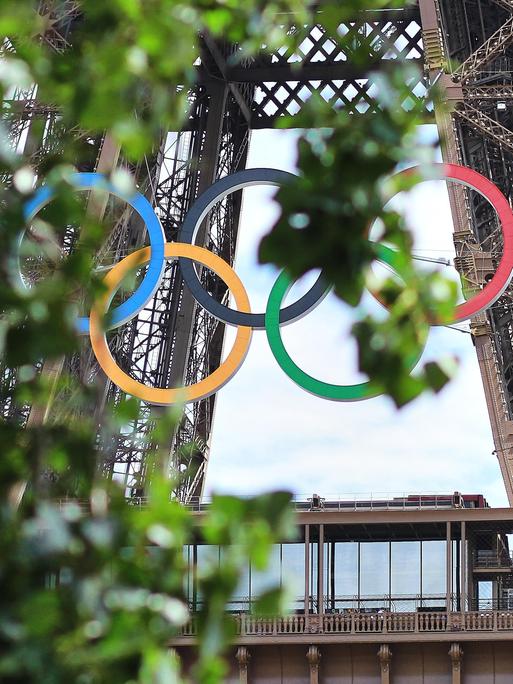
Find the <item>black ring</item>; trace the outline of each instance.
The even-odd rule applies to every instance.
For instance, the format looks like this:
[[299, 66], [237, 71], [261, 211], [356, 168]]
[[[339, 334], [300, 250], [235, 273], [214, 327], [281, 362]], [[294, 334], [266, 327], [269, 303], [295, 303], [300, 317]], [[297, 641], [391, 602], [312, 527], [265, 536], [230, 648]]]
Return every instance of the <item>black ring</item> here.
[[[254, 168], [240, 171], [222, 178], [209, 187], [195, 202], [186, 216], [178, 237], [179, 242], [193, 244], [200, 225], [207, 214], [217, 202], [233, 192], [254, 185], [280, 185], [295, 178], [294, 174], [275, 169], [263, 168]], [[195, 299], [205, 310], [221, 321], [230, 325], [251, 327], [255, 329], [265, 329], [265, 313], [250, 313], [234, 310], [220, 303], [206, 291], [201, 283], [191, 260], [184, 258], [178, 258], [184, 280]], [[290, 323], [305, 315], [320, 302], [330, 289], [320, 275], [308, 292], [295, 302], [280, 311], [280, 324]]]

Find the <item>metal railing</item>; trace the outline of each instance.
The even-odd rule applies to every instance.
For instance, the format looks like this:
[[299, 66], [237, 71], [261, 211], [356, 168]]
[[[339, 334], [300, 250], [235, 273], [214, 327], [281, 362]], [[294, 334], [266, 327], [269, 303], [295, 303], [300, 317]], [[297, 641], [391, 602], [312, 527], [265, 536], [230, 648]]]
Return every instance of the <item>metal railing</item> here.
[[[419, 634], [428, 633], [485, 632], [498, 632], [513, 631], [513, 611], [477, 611], [464, 613], [454, 612], [449, 613], [445, 612], [384, 613], [371, 615], [358, 613], [329, 615], [299, 614], [273, 618], [261, 618], [243, 614], [233, 617], [236, 625], [237, 636], [248, 636], [257, 637], [311, 634], [345, 634], [349, 635], [368, 634], [389, 634], [406, 633]], [[197, 632], [196, 618], [192, 617], [187, 626], [183, 628], [182, 636], [194, 637]]]
[[504, 550], [501, 552], [477, 550], [473, 555], [473, 565], [474, 569], [492, 569], [501, 568], [499, 569], [508, 568], [513, 569], [513, 553], [509, 551]]
[[[292, 504], [296, 511], [347, 511], [370, 510], [404, 510], [443, 509], [464, 508], [465, 503], [461, 495], [456, 494], [425, 493], [419, 494], [376, 493], [372, 494], [352, 494], [330, 495], [324, 497], [299, 495], [293, 497]], [[197, 498], [193, 497], [185, 506], [193, 512], [201, 512], [208, 511], [213, 500], [209, 497]], [[127, 500], [131, 506], [143, 508], [150, 502], [147, 496], [130, 496]], [[64, 499], [59, 502], [63, 505], [73, 503], [77, 504], [84, 510], [89, 509], [89, 502], [85, 500], [78, 500]]]
[[[370, 493], [330, 494], [322, 497], [317, 495], [309, 496], [300, 494], [293, 497], [292, 504], [297, 511], [319, 511], [398, 510], [442, 509], [463, 508], [465, 504], [462, 496], [457, 493], [453, 494], [441, 493], [422, 493], [418, 494], [404, 493], [378, 493]], [[191, 500], [187, 505], [191, 510], [199, 512], [208, 510], [212, 500], [205, 496], [204, 498]]]

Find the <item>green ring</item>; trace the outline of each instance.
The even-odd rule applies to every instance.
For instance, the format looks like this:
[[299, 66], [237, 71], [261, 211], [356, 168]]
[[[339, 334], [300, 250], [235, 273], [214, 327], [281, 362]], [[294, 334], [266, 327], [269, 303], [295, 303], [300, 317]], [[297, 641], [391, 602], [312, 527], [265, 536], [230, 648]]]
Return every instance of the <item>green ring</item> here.
[[[316, 379], [299, 368], [286, 351], [281, 335], [279, 320], [279, 314], [282, 302], [293, 283], [292, 278], [283, 270], [271, 290], [265, 313], [265, 329], [270, 348], [280, 368], [300, 387], [317, 396], [336, 401], [343, 401], [350, 402], [373, 398], [382, 394], [384, 390], [376, 383], [370, 381], [352, 385], [338, 385], [329, 383]], [[376, 245], [376, 253], [377, 259], [391, 267], [400, 275], [402, 270], [403, 258], [400, 253], [382, 245]], [[415, 367], [422, 354], [423, 349], [411, 361], [411, 371]]]

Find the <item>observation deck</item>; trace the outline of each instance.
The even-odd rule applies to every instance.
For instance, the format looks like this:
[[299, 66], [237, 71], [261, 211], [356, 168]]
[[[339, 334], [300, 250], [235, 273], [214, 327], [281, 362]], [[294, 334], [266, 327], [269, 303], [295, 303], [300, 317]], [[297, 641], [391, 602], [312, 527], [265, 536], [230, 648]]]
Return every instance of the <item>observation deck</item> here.
[[[439, 682], [461, 684], [463, 671], [474, 674], [495, 672], [496, 679], [470, 679], [482, 683], [512, 680], [513, 666], [513, 564], [510, 544], [513, 540], [513, 508], [490, 508], [483, 496], [454, 493], [392, 496], [360, 496], [335, 501], [317, 494], [294, 502], [297, 513], [298, 535], [295, 541], [275, 545], [268, 569], [262, 574], [249, 565], [228, 608], [237, 636], [237, 646], [233, 653], [233, 671], [227, 681], [261, 682], [289, 680], [292, 671], [298, 671], [298, 680], [318, 684], [324, 671], [330, 682], [393, 683]], [[192, 618], [174, 644], [183, 659], [193, 659], [197, 619], [203, 605], [193, 579], [204, 563], [222, 562], [222, 549], [202, 543], [200, 523], [209, 503], [191, 502], [198, 524], [198, 541], [184, 551], [193, 570], [186, 589]], [[294, 588], [287, 616], [257, 617], [252, 611], [259, 592], [286, 581]], [[289, 674], [280, 679], [277, 667], [287, 670]], [[243, 664], [251, 656], [251, 666]]]

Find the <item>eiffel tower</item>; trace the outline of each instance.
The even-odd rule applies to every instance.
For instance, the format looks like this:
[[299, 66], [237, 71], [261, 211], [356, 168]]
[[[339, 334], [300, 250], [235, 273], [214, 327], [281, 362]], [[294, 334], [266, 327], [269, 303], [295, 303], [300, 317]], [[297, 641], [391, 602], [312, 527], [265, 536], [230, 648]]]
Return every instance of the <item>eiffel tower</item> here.
[[[154, 206], [169, 241], [175, 239], [186, 214], [198, 196], [216, 180], [245, 167], [251, 130], [270, 128], [286, 116], [291, 126], [314, 91], [335, 107], [344, 107], [356, 116], [371, 115], [377, 106], [367, 78], [322, 26], [322, 12], [314, 26], [297, 28], [305, 35], [294, 56], [284, 48], [235, 64], [229, 58], [238, 48], [201, 36], [201, 63], [197, 67], [197, 85], [190, 94], [190, 111], [186, 126], [181, 131], [166, 131], [153, 154], [132, 169], [139, 187]], [[425, 112], [437, 123], [442, 139], [444, 160], [467, 165], [488, 177], [512, 200], [513, 160], [512, 70], [513, 60], [513, 0], [423, 0], [406, 8], [361, 12], [339, 30], [359, 34], [380, 47], [384, 63], [401, 57], [423, 67], [409, 85], [411, 100], [423, 100], [433, 82], [442, 86], [453, 113]], [[171, 262], [156, 296], [138, 317], [119, 329], [111, 344], [120, 367], [145, 384], [161, 387], [187, 385], [202, 379], [220, 362], [225, 326], [199, 308], [183, 284], [179, 266]], [[488, 312], [471, 320], [471, 329], [481, 372], [497, 455], [509, 500], [513, 506], [513, 296], [509, 288]], [[464, 277], [480, 286], [495, 268], [502, 247], [496, 218], [486, 201], [473, 191], [449, 185], [457, 268]], [[185, 473], [178, 496], [189, 504], [201, 498], [208, 459], [216, 396], [186, 407], [184, 418], [167, 445], [176, 469]], [[35, 88], [15, 91], [10, 102], [12, 114], [6, 122], [10, 143], [37, 161], [56, 145], [58, 112], [37, 102]], [[124, 482], [128, 495], [138, 494], [138, 485], [144, 477], [151, 440], [140, 439], [150, 433], [153, 421], [145, 405], [130, 430], [117, 433], [104, 446], [104, 472]], [[203, 222], [200, 238], [205, 246], [232, 264], [234, 259], [241, 206], [240, 191], [220, 202]], [[38, 8], [47, 21], [43, 39], [59, 54], [72, 43], [74, 26], [80, 21], [80, 4], [72, 0], [56, 3], [46, 0]], [[126, 211], [120, 215], [98, 258], [105, 265], [112, 264], [144, 242], [144, 231], [139, 219]], [[32, 422], [42, 419], [40, 409], [15, 407], [9, 395], [17, 380], [16, 369], [2, 368], [2, 416]], [[58, 374], [64, 366], [86, 382], [98, 377], [99, 369], [90, 352], [44, 365], [43, 372]], [[109, 171], [118, 163], [119, 150], [108, 135], [89, 141], [93, 161], [82, 169]], [[221, 299], [227, 295], [226, 287], [203, 272], [203, 283]], [[103, 379], [103, 402], [121, 400], [121, 390]], [[42, 130], [33, 122], [45, 120]]]

